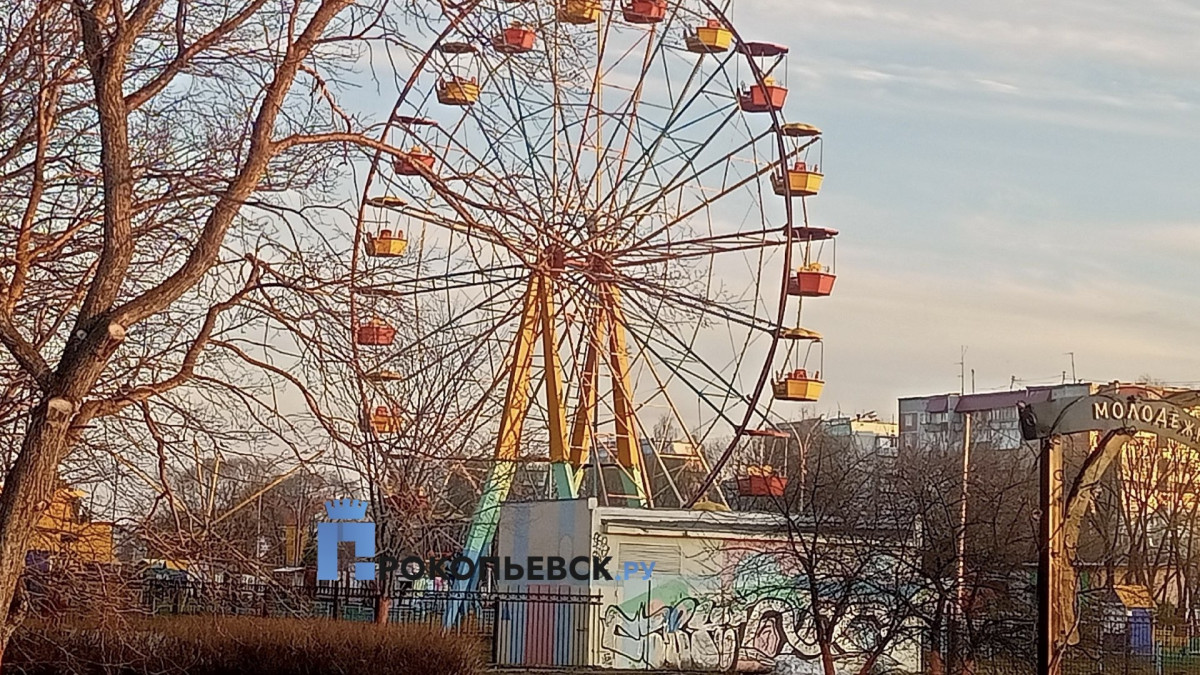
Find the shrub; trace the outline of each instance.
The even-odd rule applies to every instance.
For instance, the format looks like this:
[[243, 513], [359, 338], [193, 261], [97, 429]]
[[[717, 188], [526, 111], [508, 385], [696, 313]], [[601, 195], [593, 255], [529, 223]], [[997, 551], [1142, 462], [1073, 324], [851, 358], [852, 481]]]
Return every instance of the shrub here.
[[33, 622], [18, 630], [4, 656], [4, 672], [37, 675], [75, 673], [82, 675], [245, 675], [251, 673], [265, 675], [468, 675], [483, 672], [483, 646], [479, 639], [458, 635], [445, 635], [433, 628], [341, 622], [318, 619], [276, 619], [245, 617], [173, 617], [124, 621], [103, 625]]

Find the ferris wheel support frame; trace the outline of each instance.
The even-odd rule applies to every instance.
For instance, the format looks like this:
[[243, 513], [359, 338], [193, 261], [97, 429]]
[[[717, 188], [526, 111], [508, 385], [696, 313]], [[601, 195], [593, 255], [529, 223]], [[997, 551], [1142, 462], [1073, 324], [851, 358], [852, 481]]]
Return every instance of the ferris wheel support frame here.
[[[623, 493], [615, 496], [628, 500], [630, 506], [645, 507], [651, 505], [640, 448], [638, 427], [633, 400], [627, 342], [617, 286], [610, 282], [599, 282], [597, 312], [587, 358], [586, 373], [569, 445], [564, 397], [566, 391], [554, 324], [554, 273], [543, 271], [533, 275], [524, 296], [520, 325], [513, 342], [504, 408], [497, 437], [493, 465], [483, 486], [461, 554], [475, 563], [477, 573], [466, 579], [455, 579], [455, 591], [470, 591], [478, 584], [478, 563], [493, 541], [499, 524], [499, 509], [511, 490], [520, 453], [520, 436], [529, 411], [534, 352], [540, 335], [544, 358], [551, 475], [557, 497], [568, 500], [578, 496], [587, 459], [591, 423], [598, 407], [597, 387], [600, 343], [607, 335], [607, 355], [613, 387], [613, 406], [616, 429], [616, 457]], [[445, 623], [453, 626], [461, 611], [461, 604], [456, 601], [448, 608]]]

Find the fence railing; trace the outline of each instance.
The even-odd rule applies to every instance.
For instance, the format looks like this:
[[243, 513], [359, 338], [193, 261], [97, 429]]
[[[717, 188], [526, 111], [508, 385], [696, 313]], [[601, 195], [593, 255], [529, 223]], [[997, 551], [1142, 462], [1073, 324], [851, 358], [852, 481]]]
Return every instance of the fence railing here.
[[374, 621], [381, 604], [388, 605], [388, 622], [440, 626], [448, 606], [461, 603], [465, 607], [466, 619], [457, 625], [459, 631], [490, 635], [495, 611], [496, 594], [477, 592], [468, 593], [406, 589], [396, 589], [387, 595], [388, 602], [381, 603], [381, 593], [375, 588], [336, 583], [311, 585], [256, 584], [163, 580], [147, 580], [141, 584], [141, 604], [151, 614], [193, 614], [248, 615], [271, 617], [318, 617], [355, 621]]
[[[457, 606], [463, 618], [448, 630], [481, 637], [490, 642], [493, 663], [506, 666], [589, 666], [599, 625], [600, 597], [572, 588], [540, 587], [520, 592], [468, 592], [398, 589], [388, 595], [388, 623], [442, 627], [449, 606]], [[354, 621], [374, 621], [380, 602], [380, 593], [373, 588], [340, 584], [300, 585], [217, 583], [147, 579], [141, 586], [141, 603], [151, 614], [190, 614], [251, 615], [269, 617], [321, 617]]]

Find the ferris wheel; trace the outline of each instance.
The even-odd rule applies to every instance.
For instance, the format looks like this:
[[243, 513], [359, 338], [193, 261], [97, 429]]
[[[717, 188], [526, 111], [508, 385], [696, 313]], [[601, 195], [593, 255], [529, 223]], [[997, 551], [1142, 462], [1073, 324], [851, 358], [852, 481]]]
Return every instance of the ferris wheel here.
[[[413, 73], [390, 125], [387, 153], [372, 167], [358, 224], [363, 266], [385, 269], [396, 258], [421, 260], [372, 288], [356, 288], [356, 354], [366, 354], [360, 368], [382, 402], [366, 404], [363, 432], [375, 438], [405, 433], [406, 411], [385, 393], [407, 374], [387, 370], [388, 354], [421, 347], [397, 342], [394, 320], [437, 306], [442, 328], [458, 331], [459, 361], [473, 364], [464, 376], [462, 409], [472, 411], [491, 439], [489, 470], [463, 552], [476, 560], [488, 550], [519, 465], [532, 461], [545, 465], [546, 488], [560, 499], [592, 494], [606, 504], [648, 507], [725, 501], [715, 477], [743, 438], [778, 435], [770, 423], [772, 405], [817, 400], [822, 389], [820, 334], [801, 325], [802, 302], [832, 292], [832, 230], [809, 226], [806, 201], [821, 187], [820, 132], [813, 126], [785, 122], [787, 47], [743, 40], [731, 22], [729, 2], [702, 0], [485, 0], [465, 3], [437, 23], [426, 52], [413, 57]], [[681, 453], [701, 477], [684, 485], [648, 437], [652, 426], [665, 417], [683, 437]], [[699, 449], [722, 438], [716, 462]]]

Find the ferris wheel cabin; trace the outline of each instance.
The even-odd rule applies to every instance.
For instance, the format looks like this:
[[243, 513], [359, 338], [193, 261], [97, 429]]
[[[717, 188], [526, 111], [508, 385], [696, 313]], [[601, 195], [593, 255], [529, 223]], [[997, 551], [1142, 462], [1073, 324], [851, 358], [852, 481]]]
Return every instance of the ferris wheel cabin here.
[[389, 410], [386, 406], [377, 406], [374, 411], [367, 416], [369, 430], [373, 431], [378, 434], [392, 434], [399, 433], [402, 423], [402, 419], [398, 409]]
[[797, 369], [788, 373], [773, 383], [773, 397], [778, 400], [804, 402], [814, 402], [819, 400], [825, 382], [820, 379], [820, 372], [809, 375], [805, 369]]
[[[789, 295], [804, 297], [825, 297], [831, 295], [836, 278], [836, 237], [838, 232], [832, 229], [815, 227], [793, 227], [791, 231], [793, 240], [804, 245], [804, 261], [795, 274], [789, 279], [788, 290]], [[832, 264], [828, 267], [819, 261], [822, 256], [821, 248], [814, 249], [813, 244], [829, 240], [831, 250], [828, 257], [832, 259]]]
[[368, 346], [390, 346], [394, 341], [397, 331], [386, 322], [378, 318], [374, 318], [359, 325], [356, 334], [356, 340], [359, 345]]
[[414, 147], [410, 152], [396, 158], [393, 164], [394, 171], [397, 175], [404, 176], [420, 176], [422, 173], [419, 167], [423, 167], [427, 171], [432, 169], [435, 163], [435, 157], [431, 154], [418, 147]]
[[665, 18], [668, 7], [666, 0], [630, 0], [622, 6], [622, 11], [625, 21], [635, 24], [655, 24], [661, 22]]
[[754, 497], [782, 497], [787, 487], [787, 478], [776, 473], [774, 467], [768, 465], [747, 467], [746, 474], [737, 477], [738, 492], [741, 496]]
[[371, 257], [401, 257], [406, 251], [408, 243], [402, 233], [393, 234], [391, 230], [385, 229], [380, 231], [378, 235], [367, 235], [366, 244], [366, 254]]
[[398, 197], [390, 196], [369, 197], [366, 202], [367, 206], [381, 211], [371, 219], [374, 225], [381, 228], [377, 235], [368, 233], [365, 241], [366, 253], [368, 257], [396, 257], [404, 254], [408, 244], [403, 232], [393, 232], [388, 226], [388, 218], [387, 211], [402, 208], [408, 204]]
[[438, 102], [444, 105], [461, 106], [465, 107], [473, 105], [478, 99], [480, 94], [480, 88], [475, 78], [468, 78], [456, 76], [439, 80], [436, 91], [436, 95]]
[[718, 19], [709, 19], [705, 26], [696, 27], [692, 33], [685, 36], [685, 44], [687, 51], [695, 53], [721, 53], [726, 51], [731, 47], [733, 36], [732, 31], [724, 27]]
[[[439, 80], [435, 91], [438, 102], [443, 105], [460, 106], [471, 106], [479, 99], [480, 89], [477, 78], [453, 72], [449, 77], [445, 77]], [[477, 52], [477, 48], [470, 43], [453, 41], [441, 44], [439, 50], [452, 60], [458, 57], [467, 58], [474, 56]]]
[[771, 180], [775, 194], [782, 196], [788, 196], [789, 192], [792, 197], [814, 196], [818, 194], [824, 176], [818, 172], [818, 167], [808, 167], [804, 161], [798, 161], [793, 167], [787, 170], [786, 180], [779, 174], [772, 174]]
[[[789, 90], [769, 75], [764, 75], [761, 81], [739, 91], [738, 100], [740, 108], [746, 113], [763, 113], [782, 110]], [[786, 46], [760, 42], [750, 42], [739, 45], [738, 52], [756, 59], [762, 59], [785, 56], [789, 51]], [[769, 71], [768, 67], [759, 70]]]
[[601, 0], [558, 0], [557, 15], [559, 21], [577, 25], [584, 25], [594, 23], [599, 20], [602, 10]]
[[498, 52], [506, 54], [516, 54], [530, 52], [536, 43], [536, 31], [518, 22], [514, 22], [511, 26], [505, 29], [493, 37], [492, 46]]
[[798, 270], [793, 278], [789, 282], [788, 294], [803, 297], [826, 297], [831, 295], [836, 277], [832, 272], [830, 267], [824, 266], [818, 262], [812, 262]]

